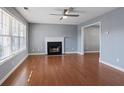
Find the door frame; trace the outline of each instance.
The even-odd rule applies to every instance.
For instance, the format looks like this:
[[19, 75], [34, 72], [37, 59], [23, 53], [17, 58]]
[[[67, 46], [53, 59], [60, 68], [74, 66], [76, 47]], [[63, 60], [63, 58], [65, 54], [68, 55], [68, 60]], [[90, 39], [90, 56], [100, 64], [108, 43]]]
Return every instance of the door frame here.
[[85, 52], [84, 51], [84, 29], [87, 27], [94, 25], [99, 24], [100, 28], [99, 37], [100, 38], [99, 43], [100, 44], [99, 47], [99, 53], [101, 53], [101, 29], [102, 31], [101, 26], [101, 21], [96, 22], [92, 23], [82, 26], [81, 29], [81, 53], [83, 56]]

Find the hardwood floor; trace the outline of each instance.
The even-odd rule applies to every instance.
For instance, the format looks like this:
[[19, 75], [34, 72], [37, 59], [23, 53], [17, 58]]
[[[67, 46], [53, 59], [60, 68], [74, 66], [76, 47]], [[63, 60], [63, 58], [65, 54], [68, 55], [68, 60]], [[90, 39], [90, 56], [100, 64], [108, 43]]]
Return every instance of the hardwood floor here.
[[16, 69], [2, 85], [124, 85], [124, 73], [108, 66], [98, 62], [98, 54], [87, 54], [83, 56], [76, 54], [68, 54], [70, 55], [56, 56], [30, 56], [25, 60], [23, 64]]

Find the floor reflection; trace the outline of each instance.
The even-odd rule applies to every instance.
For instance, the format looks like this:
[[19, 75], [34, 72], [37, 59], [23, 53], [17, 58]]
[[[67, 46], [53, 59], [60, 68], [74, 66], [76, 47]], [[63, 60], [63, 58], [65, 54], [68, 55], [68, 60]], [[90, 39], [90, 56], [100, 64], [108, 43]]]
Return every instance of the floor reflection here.
[[21, 66], [2, 84], [5, 85], [124, 85], [124, 73], [114, 69], [101, 63], [99, 63], [99, 55], [97, 54], [86, 54], [83, 56], [84, 55], [72, 54], [66, 54], [68, 55], [54, 56], [49, 56], [45, 55], [39, 56], [29, 56]]

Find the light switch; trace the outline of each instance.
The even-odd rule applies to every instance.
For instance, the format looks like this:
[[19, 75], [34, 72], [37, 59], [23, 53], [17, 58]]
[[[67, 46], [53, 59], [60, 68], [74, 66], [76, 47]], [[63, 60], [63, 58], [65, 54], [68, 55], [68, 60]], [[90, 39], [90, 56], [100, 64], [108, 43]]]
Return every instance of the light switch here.
[[107, 36], [108, 34], [109, 36], [109, 32], [105, 32]]

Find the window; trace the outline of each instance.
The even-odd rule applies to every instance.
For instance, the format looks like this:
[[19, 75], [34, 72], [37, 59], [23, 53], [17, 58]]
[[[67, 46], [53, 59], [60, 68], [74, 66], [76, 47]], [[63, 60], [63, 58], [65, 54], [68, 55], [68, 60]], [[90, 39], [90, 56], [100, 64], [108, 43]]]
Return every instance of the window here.
[[22, 24], [20, 24], [20, 34], [19, 32], [20, 36], [19, 39], [20, 37], [20, 47], [22, 48], [26, 48], [26, 26], [25, 26]]
[[15, 53], [26, 48], [26, 26], [22, 23], [20, 22], [15, 18], [10, 15], [6, 12], [4, 10], [0, 9], [0, 61], [13, 54], [14, 53]]
[[14, 51], [18, 51], [19, 47], [19, 22], [17, 20], [16, 21], [14, 17], [12, 20], [12, 42], [13, 40], [12, 45], [12, 49], [13, 53]]

